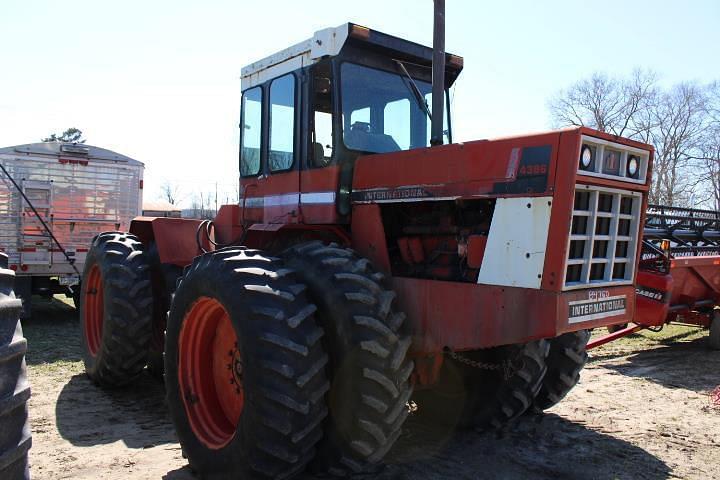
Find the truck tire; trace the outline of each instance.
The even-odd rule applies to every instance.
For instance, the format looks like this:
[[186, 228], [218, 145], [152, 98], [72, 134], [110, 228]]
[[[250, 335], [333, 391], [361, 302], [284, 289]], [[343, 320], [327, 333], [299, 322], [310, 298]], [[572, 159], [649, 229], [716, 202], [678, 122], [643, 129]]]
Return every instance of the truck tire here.
[[86, 373], [94, 383], [104, 387], [116, 387], [125, 385], [133, 381], [145, 367], [152, 334], [152, 310], [153, 296], [148, 258], [142, 244], [133, 234], [110, 232], [96, 235], [86, 259], [81, 290], [80, 318], [82, 325], [82, 336], [83, 356]]
[[550, 340], [550, 350], [547, 360], [547, 371], [541, 387], [534, 401], [534, 410], [541, 411], [550, 408], [563, 399], [578, 382], [580, 378], [580, 372], [586, 364], [588, 358], [586, 346], [590, 337], [590, 330], [582, 330], [566, 333]]
[[412, 388], [408, 380], [413, 368], [412, 362], [405, 357], [411, 343], [411, 337], [402, 329], [405, 316], [394, 308], [395, 295], [385, 284], [383, 275], [373, 269], [369, 261], [360, 257], [351, 250], [334, 244], [328, 245], [315, 241], [294, 246], [284, 252], [284, 257], [289, 267], [293, 268], [308, 286], [308, 295], [318, 308], [317, 319], [326, 332], [324, 344], [330, 356], [331, 388], [329, 399], [329, 420], [326, 425], [325, 436], [318, 446], [318, 453], [311, 466], [311, 470], [342, 476], [369, 470], [380, 463], [399, 436], [408, 412], [407, 403], [412, 393]]
[[328, 359], [320, 341], [324, 331], [315, 322], [315, 306], [309, 303], [305, 294], [306, 288], [281, 260], [269, 257], [256, 250], [234, 247], [198, 256], [186, 270], [175, 293], [168, 318], [165, 352], [165, 380], [168, 407], [182, 447], [191, 467], [203, 478], [289, 478], [304, 470], [315, 453], [315, 446], [322, 436], [322, 424], [327, 415], [325, 396], [329, 389], [325, 369]]
[[720, 350], [720, 311], [716, 310], [713, 313], [713, 317], [710, 324], [708, 344], [711, 349], [716, 350]]
[[12, 270], [7, 269], [7, 256], [0, 253], [0, 478], [7, 480], [29, 479], [28, 452], [32, 443], [28, 421], [28, 401], [31, 393], [26, 374], [25, 355], [27, 348], [27, 342], [23, 336], [22, 329], [19, 318], [23, 308], [21, 300], [15, 297], [13, 286], [15, 276]]
[[152, 335], [147, 362], [148, 372], [155, 378], [162, 381], [164, 370], [164, 361], [163, 357], [167, 316], [178, 279], [182, 274], [182, 267], [161, 263], [156, 243], [152, 242], [148, 246], [147, 250], [151, 268], [151, 277], [153, 288], [153, 298]]

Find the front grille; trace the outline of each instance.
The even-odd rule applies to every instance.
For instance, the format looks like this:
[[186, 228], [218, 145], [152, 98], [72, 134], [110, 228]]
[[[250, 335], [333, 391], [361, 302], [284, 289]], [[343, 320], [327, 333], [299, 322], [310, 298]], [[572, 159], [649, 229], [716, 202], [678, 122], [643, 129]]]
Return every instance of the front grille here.
[[641, 193], [586, 185], [576, 185], [566, 267], [564, 289], [566, 290], [599, 286], [627, 284], [632, 282], [635, 265], [641, 204]]

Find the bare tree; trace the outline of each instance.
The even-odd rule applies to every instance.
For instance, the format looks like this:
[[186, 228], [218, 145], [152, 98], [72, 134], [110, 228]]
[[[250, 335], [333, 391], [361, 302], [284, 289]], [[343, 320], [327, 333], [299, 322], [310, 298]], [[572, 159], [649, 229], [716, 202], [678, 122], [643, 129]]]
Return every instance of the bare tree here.
[[720, 122], [711, 128], [701, 147], [703, 171], [702, 179], [707, 187], [710, 204], [714, 210], [720, 211]]
[[706, 86], [695, 83], [681, 83], [665, 91], [659, 89], [654, 73], [636, 69], [629, 78], [614, 78], [602, 73], [595, 73], [590, 78], [582, 80], [559, 92], [548, 104], [554, 126], [587, 126], [605, 132], [653, 144], [655, 148], [653, 179], [650, 194], [650, 202], [680, 206], [693, 206], [707, 202], [720, 207], [720, 163], [717, 159], [718, 128], [713, 126], [720, 124], [720, 81]]
[[180, 188], [179, 186], [168, 181], [165, 181], [161, 186], [161, 192], [162, 198], [172, 205], [175, 205], [179, 200]]
[[682, 206], [693, 206], [706, 200], [702, 195], [698, 197], [702, 176], [699, 170], [702, 145], [709, 129], [708, 100], [705, 88], [694, 83], [683, 83], [674, 87], [660, 96], [658, 102], [652, 106], [650, 115], [655, 125], [650, 134], [650, 139], [655, 148], [653, 183], [650, 193], [650, 201], [654, 203]]
[[213, 219], [217, 213], [213, 207], [215, 202], [214, 193], [205, 193], [201, 192], [192, 197], [191, 206], [191, 217], [199, 219]]
[[701, 141], [700, 149], [700, 159], [702, 167], [702, 172], [701, 179], [710, 199], [709, 203], [714, 210], [720, 211], [720, 82], [714, 82], [708, 86], [706, 92], [707, 98], [708, 127]]
[[626, 79], [610, 77], [603, 73], [594, 73], [590, 78], [580, 81], [561, 91], [548, 102], [553, 124], [558, 127], [569, 126], [586, 126], [615, 135], [646, 140], [648, 132], [652, 125], [647, 114], [648, 107], [654, 100], [657, 93], [656, 76], [653, 72], [637, 69]]

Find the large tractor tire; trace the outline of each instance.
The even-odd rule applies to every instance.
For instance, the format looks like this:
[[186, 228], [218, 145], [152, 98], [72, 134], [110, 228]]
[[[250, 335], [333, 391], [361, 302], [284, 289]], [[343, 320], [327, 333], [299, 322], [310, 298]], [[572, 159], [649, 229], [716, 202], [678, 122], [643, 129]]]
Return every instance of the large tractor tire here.
[[134, 235], [116, 232], [100, 233], [94, 240], [86, 259], [81, 290], [80, 316], [82, 324], [83, 357], [87, 374], [94, 383], [106, 387], [116, 387], [126, 385], [135, 379], [145, 367], [152, 334], [152, 318], [153, 298], [148, 257], [141, 242]]
[[324, 333], [315, 320], [315, 307], [306, 298], [305, 287], [281, 260], [269, 257], [258, 251], [236, 247], [198, 256], [185, 271], [174, 296], [168, 320], [165, 351], [165, 381], [168, 405], [181, 445], [191, 467], [204, 478], [289, 478], [304, 470], [315, 453], [315, 446], [322, 436], [322, 424], [327, 415], [325, 396], [329, 389], [325, 369], [328, 359], [320, 340]]
[[579, 381], [580, 377], [580, 372], [586, 364], [588, 358], [586, 346], [590, 337], [590, 330], [581, 330], [564, 334], [550, 340], [550, 350], [547, 360], [547, 372], [539, 392], [534, 401], [534, 410], [541, 411], [550, 408], [562, 400]]
[[360, 257], [349, 249], [316, 241], [297, 245], [284, 252], [284, 257], [289, 267], [293, 268], [308, 286], [308, 296], [318, 307], [317, 318], [326, 333], [324, 344], [330, 356], [331, 388], [329, 399], [329, 420], [326, 425], [325, 435], [318, 447], [318, 453], [311, 466], [312, 470], [341, 476], [370, 470], [381, 461], [400, 435], [402, 426], [408, 414], [407, 403], [413, 391], [408, 380], [414, 365], [405, 357], [412, 339], [402, 328], [405, 316], [394, 307], [395, 295], [385, 284], [383, 275], [373, 269], [369, 261]]
[[547, 370], [546, 361], [550, 345], [545, 339], [524, 344], [510, 345], [452, 354], [444, 362], [437, 385], [433, 389], [423, 392], [418, 398], [420, 414], [434, 423], [449, 423], [451, 427], [489, 429], [503, 428], [529, 410], [540, 388]]
[[26, 375], [25, 354], [27, 350], [27, 342], [24, 338], [19, 318], [23, 308], [21, 300], [15, 297], [13, 286], [15, 276], [12, 270], [7, 269], [7, 256], [0, 253], [0, 479], [7, 480], [29, 479], [28, 452], [31, 446], [31, 438], [28, 420], [28, 402], [30, 395], [30, 389]]
[[161, 264], [157, 246], [154, 242], [149, 245], [147, 250], [151, 268], [151, 277], [153, 288], [152, 338], [148, 355], [147, 367], [150, 374], [162, 382], [164, 370], [164, 361], [163, 357], [167, 316], [178, 278], [182, 275], [182, 268], [175, 265]]
[[714, 310], [711, 322], [709, 332], [708, 344], [711, 349], [716, 350], [720, 350], [720, 311]]
[[464, 378], [474, 384], [466, 384], [469, 394], [468, 407], [464, 413], [463, 424], [470, 427], [500, 429], [519, 417], [530, 408], [540, 388], [547, 371], [546, 361], [550, 345], [545, 339], [526, 343], [497, 347], [482, 353], [479, 358], [495, 364], [505, 363], [506, 369], [487, 371], [466, 365], [462, 366], [466, 373]]

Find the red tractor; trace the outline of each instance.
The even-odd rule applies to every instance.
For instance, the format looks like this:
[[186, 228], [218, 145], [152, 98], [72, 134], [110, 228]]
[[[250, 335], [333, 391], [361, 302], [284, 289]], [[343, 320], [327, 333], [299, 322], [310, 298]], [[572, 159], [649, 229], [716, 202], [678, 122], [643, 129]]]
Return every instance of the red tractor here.
[[653, 151], [648, 145], [582, 128], [491, 140], [453, 143], [447, 93], [463, 67], [463, 58], [445, 53], [441, 6], [436, 12], [435, 49], [352, 24], [319, 31], [312, 38], [244, 68], [242, 74], [241, 140], [239, 162], [241, 199], [238, 205], [224, 205], [213, 221], [139, 217], [132, 222], [129, 232], [97, 235], [87, 258], [81, 306], [87, 373], [98, 385], [115, 386], [131, 383], [147, 364], [157, 373], [163, 368], [169, 408], [183, 449], [192, 467], [209, 478], [287, 478], [308, 468], [337, 475], [362, 472], [381, 462], [400, 434], [413, 390], [431, 390], [454, 377], [464, 398], [457, 412], [463, 425], [499, 428], [529, 410], [539, 411], [554, 405], [573, 387], [586, 360], [587, 329], [630, 322], [634, 315], [636, 274]]

